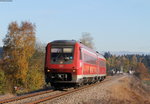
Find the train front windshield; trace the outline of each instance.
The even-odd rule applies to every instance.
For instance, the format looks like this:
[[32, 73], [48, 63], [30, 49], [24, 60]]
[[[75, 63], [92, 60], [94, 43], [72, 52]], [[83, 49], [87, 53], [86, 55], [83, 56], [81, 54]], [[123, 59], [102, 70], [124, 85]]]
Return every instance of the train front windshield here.
[[73, 58], [74, 48], [72, 47], [52, 47], [51, 50], [51, 64], [71, 64], [73, 60]]

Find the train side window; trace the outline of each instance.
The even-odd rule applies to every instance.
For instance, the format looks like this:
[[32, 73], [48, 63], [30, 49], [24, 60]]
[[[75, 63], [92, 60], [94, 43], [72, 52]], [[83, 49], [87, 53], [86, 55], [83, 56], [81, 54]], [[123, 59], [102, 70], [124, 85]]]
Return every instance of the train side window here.
[[96, 59], [97, 61], [96, 57], [88, 55], [89, 54], [84, 53], [84, 62], [91, 64], [95, 64], [94, 65], [96, 64]]
[[106, 67], [106, 62], [101, 60], [100, 61], [100, 67]]

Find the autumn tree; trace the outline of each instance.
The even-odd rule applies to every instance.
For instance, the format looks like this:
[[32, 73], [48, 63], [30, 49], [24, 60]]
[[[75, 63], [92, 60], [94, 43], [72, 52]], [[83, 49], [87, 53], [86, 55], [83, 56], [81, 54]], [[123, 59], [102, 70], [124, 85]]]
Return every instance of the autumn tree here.
[[93, 49], [94, 48], [93, 37], [89, 34], [91, 33], [84, 32], [86, 33], [83, 33], [81, 38], [80, 41], [81, 42], [88, 47]]
[[143, 63], [139, 62], [136, 67], [136, 68], [135, 72], [136, 70], [135, 74], [136, 76], [142, 79], [150, 77], [149, 73], [148, 75], [148, 70]]
[[12, 84], [12, 86], [21, 85], [25, 87], [27, 82], [27, 74], [29, 70], [28, 66], [28, 62], [29, 60], [32, 56], [34, 52], [35, 48], [35, 25], [29, 22], [25, 21], [26, 22], [22, 22], [19, 26], [17, 22], [12, 22], [8, 27], [8, 31], [6, 35], [6, 36], [3, 41], [4, 43], [4, 63], [4, 68], [6, 73]]

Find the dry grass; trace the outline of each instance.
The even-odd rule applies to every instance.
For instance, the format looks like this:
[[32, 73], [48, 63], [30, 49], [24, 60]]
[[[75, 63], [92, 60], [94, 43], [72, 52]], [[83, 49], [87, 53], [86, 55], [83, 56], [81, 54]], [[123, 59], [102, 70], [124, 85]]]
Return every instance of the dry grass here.
[[98, 100], [96, 99], [92, 99], [88, 102], [83, 102], [83, 104], [150, 104], [150, 88], [149, 90], [148, 86], [144, 85], [138, 78], [131, 76], [127, 77], [125, 77], [125, 78], [112, 83], [111, 85], [106, 88], [106, 93], [108, 95], [104, 98]]

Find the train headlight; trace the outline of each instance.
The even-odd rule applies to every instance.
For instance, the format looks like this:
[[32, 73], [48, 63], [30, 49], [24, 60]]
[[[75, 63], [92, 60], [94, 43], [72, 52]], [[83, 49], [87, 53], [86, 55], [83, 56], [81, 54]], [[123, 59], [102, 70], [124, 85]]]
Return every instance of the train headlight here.
[[47, 72], [50, 72], [50, 69], [48, 69]]
[[73, 68], [73, 72], [76, 72], [75, 68], [74, 70]]

